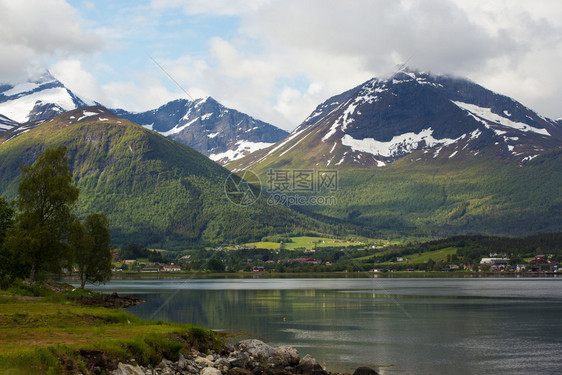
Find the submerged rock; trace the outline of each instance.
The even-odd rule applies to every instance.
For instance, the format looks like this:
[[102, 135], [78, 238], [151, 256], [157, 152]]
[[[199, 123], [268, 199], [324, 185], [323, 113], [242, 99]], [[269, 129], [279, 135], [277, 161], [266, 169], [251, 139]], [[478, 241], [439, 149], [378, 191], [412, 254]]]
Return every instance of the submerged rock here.
[[353, 375], [378, 375], [378, 372], [377, 372], [373, 369], [369, 367], [358, 367], [355, 371]]
[[295, 368], [295, 373], [305, 375], [327, 375], [327, 373], [317, 361], [316, 359], [307, 354], [299, 363]]

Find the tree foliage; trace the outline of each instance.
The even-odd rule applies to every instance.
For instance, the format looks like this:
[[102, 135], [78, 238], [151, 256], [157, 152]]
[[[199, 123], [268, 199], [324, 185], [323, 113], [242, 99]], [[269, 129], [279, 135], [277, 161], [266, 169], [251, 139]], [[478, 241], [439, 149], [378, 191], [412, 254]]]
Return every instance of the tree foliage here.
[[86, 282], [100, 282], [108, 280], [111, 275], [111, 259], [109, 223], [106, 217], [100, 214], [90, 214], [82, 225], [72, 211], [80, 190], [74, 186], [65, 147], [46, 149], [30, 167], [22, 167], [22, 178], [18, 189], [19, 195], [16, 201], [18, 213], [13, 221], [14, 211], [4, 199], [0, 199], [0, 246], [5, 235], [4, 245], [0, 254], [0, 271], [13, 277], [28, 277], [32, 283], [41, 271], [59, 272], [64, 268], [71, 269], [75, 261], [78, 269], [82, 288]]
[[18, 187], [19, 196], [16, 202], [19, 212], [16, 223], [7, 233], [6, 244], [20, 263], [29, 271], [29, 279], [33, 282], [37, 273], [43, 270], [60, 271], [61, 267], [68, 266], [71, 259], [70, 249], [66, 241], [72, 224], [75, 220], [72, 208], [78, 197], [79, 191], [73, 184], [65, 147], [46, 149], [31, 166], [22, 167], [22, 179]]
[[10, 204], [2, 197], [0, 197], [0, 248], [1, 250], [6, 234], [7, 230], [12, 226], [13, 222], [14, 211]]
[[93, 283], [100, 282], [105, 282], [111, 278], [111, 265], [112, 257], [110, 245], [110, 232], [108, 219], [103, 214], [91, 214], [86, 219], [84, 225], [76, 221], [73, 225], [70, 238], [72, 246], [74, 250], [74, 260], [77, 267], [82, 289], [87, 282]]
[[127, 259], [130, 260], [142, 258], [147, 258], [151, 262], [165, 262], [165, 260], [160, 252], [156, 251], [150, 250], [141, 245], [134, 243], [130, 243], [120, 248], [118, 255], [120, 259], [125, 260]]
[[217, 272], [221, 272], [225, 270], [225, 266], [223, 262], [219, 259], [215, 258], [211, 258], [207, 263], [206, 268], [210, 271]]

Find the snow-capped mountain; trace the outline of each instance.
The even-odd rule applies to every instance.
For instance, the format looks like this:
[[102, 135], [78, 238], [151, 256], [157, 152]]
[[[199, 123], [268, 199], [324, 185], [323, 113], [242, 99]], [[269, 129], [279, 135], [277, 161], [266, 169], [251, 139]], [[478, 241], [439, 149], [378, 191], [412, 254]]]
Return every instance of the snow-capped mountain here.
[[250, 170], [261, 177], [273, 203], [301, 206], [301, 210], [352, 222], [362, 227], [383, 231], [425, 233], [429, 235], [452, 235], [468, 233], [513, 234], [558, 231], [562, 229], [562, 196], [559, 189], [562, 176], [562, 124], [541, 116], [513, 99], [493, 92], [465, 79], [434, 75], [416, 71], [404, 70], [387, 79], [372, 79], [319, 105], [312, 114], [283, 141], [227, 165], [232, 171]]
[[180, 99], [168, 103], [156, 109], [140, 113], [134, 113], [119, 109], [113, 111], [118, 115], [180, 142], [184, 143], [221, 164], [238, 159], [250, 153], [270, 146], [286, 137], [289, 133], [272, 125], [256, 119], [235, 110], [227, 108], [212, 98], [209, 97], [192, 101]]
[[[179, 99], [168, 103], [156, 109], [138, 113], [131, 112], [121, 109], [113, 110], [116, 114], [166, 136], [188, 145], [219, 163], [235, 160], [257, 150], [270, 146], [286, 137], [288, 132], [235, 110], [227, 108], [210, 97], [192, 101]], [[0, 84], [0, 142], [5, 142], [57, 115], [77, 108], [101, 104], [86, 100], [73, 93], [47, 71], [40, 78], [14, 85]]]
[[92, 104], [79, 97], [68, 89], [59, 81], [48, 72], [44, 72], [38, 79], [32, 80], [16, 85], [0, 84], [0, 114], [5, 116], [14, 121], [21, 124], [36, 121], [45, 120], [67, 111]]
[[544, 117], [510, 98], [493, 92], [465, 79], [441, 76], [405, 69], [384, 80], [372, 79], [353, 89], [329, 99], [317, 107], [313, 113], [283, 141], [234, 165], [234, 169], [247, 168], [262, 163], [268, 164], [280, 159], [287, 165], [296, 160], [303, 167], [303, 160], [308, 160], [306, 167], [374, 166], [383, 167], [405, 156], [419, 151], [418, 159], [473, 157], [486, 150], [504, 158], [523, 164], [543, 153], [562, 146], [562, 126], [555, 121]]

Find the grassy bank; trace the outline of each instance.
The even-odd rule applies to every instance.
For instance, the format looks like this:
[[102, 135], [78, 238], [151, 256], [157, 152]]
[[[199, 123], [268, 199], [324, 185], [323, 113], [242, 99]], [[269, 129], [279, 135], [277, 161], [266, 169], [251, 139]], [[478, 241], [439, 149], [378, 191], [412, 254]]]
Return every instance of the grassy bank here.
[[143, 321], [122, 310], [99, 307], [85, 307], [69, 301], [61, 294], [54, 294], [44, 297], [20, 296], [5, 294], [0, 297], [0, 374], [68, 374], [80, 372], [84, 374], [104, 373], [101, 370], [113, 367], [119, 362], [128, 362], [132, 359], [144, 366], [157, 365], [163, 357], [173, 360], [179, 358], [180, 352], [194, 348], [204, 352], [212, 348], [219, 348], [222, 344], [221, 339], [212, 332], [196, 326], [159, 322]]

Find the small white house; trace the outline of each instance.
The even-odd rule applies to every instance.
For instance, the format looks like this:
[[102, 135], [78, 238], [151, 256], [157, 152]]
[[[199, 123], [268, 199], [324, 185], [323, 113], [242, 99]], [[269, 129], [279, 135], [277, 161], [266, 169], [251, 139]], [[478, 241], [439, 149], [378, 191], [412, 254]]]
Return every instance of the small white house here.
[[167, 265], [163, 266], [162, 271], [165, 272], [174, 272], [181, 271], [181, 267], [179, 265], [175, 265], [171, 264], [172, 265]]
[[482, 260], [480, 262], [481, 265], [486, 265], [484, 264], [490, 265], [501, 266], [505, 266], [509, 264], [509, 258], [482, 258]]

